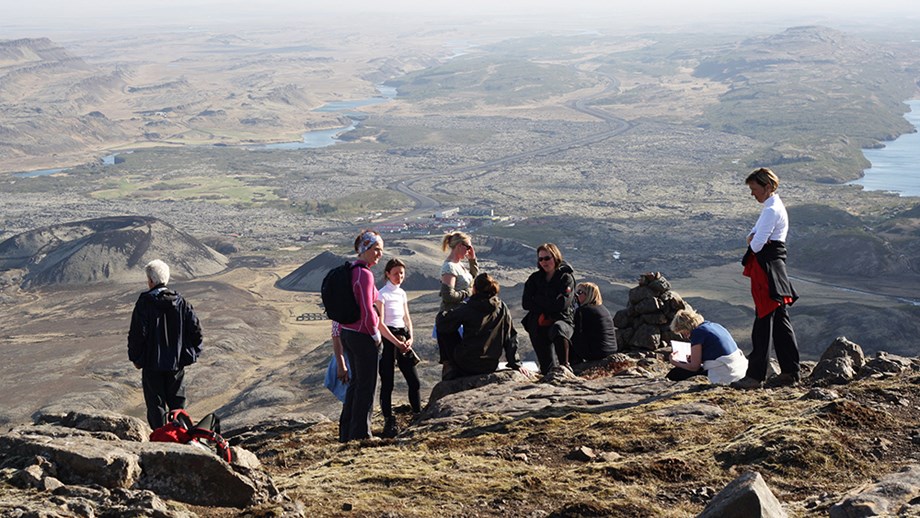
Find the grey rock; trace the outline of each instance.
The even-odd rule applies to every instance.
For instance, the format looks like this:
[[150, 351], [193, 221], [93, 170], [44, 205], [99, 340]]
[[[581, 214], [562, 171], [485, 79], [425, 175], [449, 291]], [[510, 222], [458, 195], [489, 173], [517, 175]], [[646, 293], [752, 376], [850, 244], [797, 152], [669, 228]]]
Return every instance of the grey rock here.
[[567, 459], [572, 460], [583, 462], [589, 462], [594, 460], [598, 457], [596, 453], [591, 447], [581, 446], [571, 451], [566, 457]]
[[233, 470], [230, 465], [211, 453], [188, 445], [169, 443], [128, 443], [139, 457], [143, 470], [137, 481], [136, 488], [148, 489], [163, 497], [197, 505], [243, 508], [264, 501], [278, 493], [267, 477], [258, 482]]
[[889, 354], [883, 351], [879, 351], [876, 356], [868, 361], [859, 372], [859, 377], [863, 378], [877, 374], [895, 374], [907, 371], [912, 368], [912, 360], [903, 357]]
[[681, 404], [652, 412], [650, 414], [678, 422], [684, 422], [694, 420], [710, 421], [719, 418], [726, 412], [715, 404], [695, 403]]
[[151, 431], [147, 423], [137, 418], [104, 411], [89, 413], [73, 411], [64, 415], [54, 414], [40, 414], [35, 419], [35, 424], [55, 424], [59, 426], [94, 432], [109, 432], [119, 439], [135, 441], [147, 441]]
[[[47, 425], [19, 428], [0, 436], [0, 456], [5, 457], [7, 465], [22, 468], [14, 477], [31, 487], [51, 488], [55, 494], [95, 502], [104, 500], [106, 493], [128, 490], [148, 490], [161, 497], [197, 505], [227, 507], [245, 507], [266, 501], [279, 495], [268, 475], [257, 469], [257, 461], [248, 460], [248, 465], [231, 466], [212, 453], [185, 444], [101, 440], [92, 436], [98, 433]], [[52, 481], [45, 481], [52, 475], [67, 486], [59, 487]], [[47, 459], [47, 466], [35, 461], [36, 457]], [[125, 516], [133, 516], [129, 510]], [[90, 496], [79, 495], [82, 491]]]
[[856, 518], [872, 516], [917, 516], [920, 512], [920, 504], [916, 501], [920, 493], [920, 464], [913, 464], [904, 468], [899, 472], [887, 476], [874, 483], [865, 485], [852, 492], [842, 500], [830, 508], [829, 513], [830, 518]]
[[429, 405], [448, 395], [466, 391], [488, 385], [496, 384], [500, 384], [511, 380], [523, 382], [531, 382], [523, 375], [516, 371], [506, 370], [475, 376], [469, 376], [451, 380], [442, 381], [437, 384], [433, 388], [429, 397]]
[[857, 344], [847, 339], [846, 337], [841, 336], [836, 338], [834, 342], [828, 347], [819, 359], [819, 364], [824, 360], [833, 358], [848, 357], [851, 359], [853, 369], [858, 372], [865, 363], [865, 355], [861, 347]]
[[255, 454], [239, 446], [231, 446], [232, 457], [233, 459], [233, 464], [250, 469], [258, 469], [261, 467], [261, 463]]
[[783, 518], [787, 516], [781, 505], [758, 472], [747, 472], [730, 483], [712, 499], [698, 518], [748, 518], [752, 517], [771, 518]]
[[809, 392], [802, 396], [802, 399], [825, 401], [833, 401], [840, 398], [840, 394], [835, 390], [819, 387], [813, 387]]
[[[442, 429], [454, 426], [473, 425], [479, 415], [500, 415], [509, 419], [525, 417], [562, 415], [575, 411], [603, 412], [638, 406], [672, 396], [675, 390], [673, 383], [658, 375], [650, 377], [642, 374], [622, 373], [616, 376], [593, 379], [582, 378], [558, 384], [528, 382], [521, 374], [499, 373], [483, 377], [474, 384], [465, 385], [462, 391], [451, 391], [435, 387], [439, 397], [435, 400], [434, 393], [428, 405], [418, 417], [418, 423], [404, 432], [407, 437], [424, 432], [428, 429]], [[462, 379], [438, 384], [444, 385], [462, 381]]]
[[856, 371], [853, 366], [853, 360], [848, 356], [840, 356], [822, 360], [816, 365], [811, 375], [812, 382], [822, 384], [846, 384], [856, 378]]
[[42, 434], [33, 435], [13, 431], [0, 437], [0, 453], [7, 457], [11, 455], [40, 456], [47, 458], [56, 468], [58, 478], [66, 484], [96, 484], [106, 488], [131, 487], [137, 481], [141, 471], [137, 456], [122, 449], [113, 446], [111, 442], [103, 441], [90, 437], [71, 438], [66, 441], [60, 441]]

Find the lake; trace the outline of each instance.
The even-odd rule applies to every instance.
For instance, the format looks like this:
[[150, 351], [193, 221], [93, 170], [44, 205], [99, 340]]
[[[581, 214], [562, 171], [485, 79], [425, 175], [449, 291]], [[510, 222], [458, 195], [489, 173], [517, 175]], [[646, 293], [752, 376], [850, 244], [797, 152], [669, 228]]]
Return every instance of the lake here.
[[884, 148], [876, 149], [864, 149], [864, 155], [871, 164], [871, 168], [864, 170], [864, 177], [849, 183], [853, 185], [862, 185], [865, 190], [895, 192], [902, 196], [920, 196], [920, 100], [906, 101], [912, 110], [904, 116], [919, 132], [902, 135], [895, 140], [887, 143]]
[[257, 150], [275, 150], [314, 149], [333, 145], [339, 142], [338, 137], [342, 134], [354, 129], [357, 122], [362, 116], [356, 112], [358, 108], [385, 103], [396, 97], [397, 93], [397, 88], [383, 85], [375, 85], [380, 95], [366, 99], [330, 102], [312, 111], [321, 112], [342, 113], [353, 121], [350, 125], [331, 129], [315, 130], [303, 133], [301, 141], [277, 143], [252, 146], [247, 146], [248, 149]]

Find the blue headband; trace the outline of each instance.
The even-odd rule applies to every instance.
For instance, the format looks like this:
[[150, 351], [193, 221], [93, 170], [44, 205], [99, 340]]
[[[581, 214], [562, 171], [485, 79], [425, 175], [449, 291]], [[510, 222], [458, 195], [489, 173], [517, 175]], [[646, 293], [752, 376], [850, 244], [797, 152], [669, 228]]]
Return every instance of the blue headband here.
[[360, 242], [357, 251], [359, 256], [360, 255], [374, 247], [380, 240], [380, 236], [372, 232], [369, 231], [362, 234], [360, 238]]

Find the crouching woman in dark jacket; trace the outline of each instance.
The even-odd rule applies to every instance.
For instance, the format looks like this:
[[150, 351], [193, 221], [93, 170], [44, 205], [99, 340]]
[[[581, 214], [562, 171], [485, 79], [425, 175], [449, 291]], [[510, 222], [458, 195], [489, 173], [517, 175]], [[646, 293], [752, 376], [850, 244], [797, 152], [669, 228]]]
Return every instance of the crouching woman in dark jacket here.
[[[498, 296], [500, 289], [499, 284], [485, 272], [477, 276], [474, 281], [472, 294], [468, 301], [444, 314], [438, 323], [439, 342], [443, 335], [444, 351], [452, 361], [453, 369], [444, 373], [443, 379], [452, 379], [465, 376], [495, 372], [503, 352], [509, 368], [518, 370], [526, 375], [531, 375], [521, 364], [517, 355], [517, 335], [507, 306]], [[463, 329], [462, 339], [458, 331], [461, 325]]]

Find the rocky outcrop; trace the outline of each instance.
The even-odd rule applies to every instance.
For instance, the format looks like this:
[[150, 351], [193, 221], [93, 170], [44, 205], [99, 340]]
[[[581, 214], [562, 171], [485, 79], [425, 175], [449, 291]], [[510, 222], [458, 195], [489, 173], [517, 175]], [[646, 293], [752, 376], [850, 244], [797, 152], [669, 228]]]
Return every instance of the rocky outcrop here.
[[150, 436], [151, 430], [147, 423], [137, 418], [105, 411], [101, 411], [91, 414], [83, 412], [72, 411], [65, 414], [39, 414], [35, 419], [36, 424], [49, 424], [93, 432], [107, 432], [122, 440], [143, 442]]
[[119, 216], [80, 221], [50, 226], [16, 235], [0, 243], [0, 269], [25, 268], [27, 272], [22, 279], [23, 288], [51, 285], [78, 285], [106, 282], [143, 283], [142, 267], [152, 259], [162, 259], [171, 266], [171, 278], [188, 279], [223, 271], [227, 264], [227, 258], [206, 246], [190, 235], [156, 218], [133, 216]]
[[[233, 448], [238, 455], [230, 465], [205, 447], [195, 444], [143, 442], [133, 437], [124, 439], [115, 434], [128, 435], [122, 431], [135, 429], [130, 417], [111, 415], [86, 416], [71, 413], [63, 417], [43, 416], [38, 420], [55, 424], [40, 424], [18, 427], [0, 436], [0, 457], [4, 458], [0, 471], [0, 477], [16, 487], [31, 488], [54, 493], [65, 507], [77, 505], [78, 498], [89, 509], [107, 509], [114, 505], [129, 508], [140, 502], [148, 506], [163, 508], [166, 516], [173, 516], [162, 499], [206, 506], [242, 508], [279, 499], [280, 495], [269, 476], [259, 469], [258, 459], [238, 446]], [[81, 515], [93, 516], [93, 512], [83, 511]]]
[[669, 281], [658, 272], [642, 274], [639, 279], [639, 285], [629, 291], [628, 306], [614, 315], [614, 324], [617, 329], [617, 342], [623, 350], [643, 350], [650, 351], [669, 345], [672, 339], [680, 339], [669, 328], [670, 323], [677, 311], [690, 307], [677, 293], [672, 291]]
[[875, 358], [867, 360], [861, 347], [845, 337], [838, 337], [825, 351], [809, 377], [815, 385], [839, 385], [848, 383], [856, 379], [876, 375], [895, 374], [906, 371], [915, 365], [914, 361], [882, 351], [878, 352]]
[[920, 516], [920, 469], [920, 465], [913, 464], [896, 473], [886, 476], [875, 482], [861, 487], [830, 508], [829, 514], [831, 518], [857, 518], [873, 516]]

